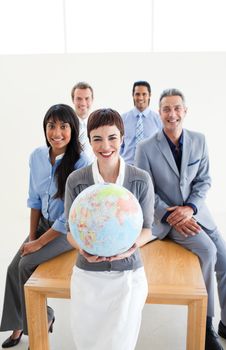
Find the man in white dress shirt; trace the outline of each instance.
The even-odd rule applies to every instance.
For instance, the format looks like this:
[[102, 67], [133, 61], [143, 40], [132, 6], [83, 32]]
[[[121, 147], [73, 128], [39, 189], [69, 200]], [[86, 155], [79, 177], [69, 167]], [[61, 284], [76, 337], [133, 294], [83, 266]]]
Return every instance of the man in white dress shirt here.
[[87, 83], [85, 82], [78, 82], [77, 84], [73, 86], [71, 93], [72, 101], [74, 105], [75, 111], [76, 114], [79, 120], [79, 125], [80, 129], [79, 136], [84, 151], [91, 161], [92, 161], [94, 157], [92, 149], [90, 145], [89, 140], [87, 134], [87, 123], [90, 112], [89, 114], [93, 101], [93, 90], [91, 86]]

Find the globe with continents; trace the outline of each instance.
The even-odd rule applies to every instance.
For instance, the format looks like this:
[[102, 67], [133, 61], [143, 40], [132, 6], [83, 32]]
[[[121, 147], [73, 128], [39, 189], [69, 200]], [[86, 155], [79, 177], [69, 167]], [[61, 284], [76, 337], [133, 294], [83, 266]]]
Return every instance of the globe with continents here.
[[95, 184], [82, 191], [75, 199], [71, 207], [69, 214], [69, 225], [71, 233], [75, 240], [81, 248], [92, 255], [103, 256], [107, 257], [116, 255], [126, 251], [133, 245], [141, 231], [143, 223], [143, 217], [141, 208], [139, 203], [134, 195], [124, 187], [114, 184]]

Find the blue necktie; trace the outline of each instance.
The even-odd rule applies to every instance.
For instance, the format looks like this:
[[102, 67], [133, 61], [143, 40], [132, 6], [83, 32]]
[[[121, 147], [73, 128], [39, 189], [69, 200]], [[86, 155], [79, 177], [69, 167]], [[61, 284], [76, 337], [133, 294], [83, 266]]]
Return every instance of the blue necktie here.
[[144, 137], [143, 120], [143, 116], [141, 112], [137, 117], [136, 131], [135, 134], [135, 140], [136, 146]]

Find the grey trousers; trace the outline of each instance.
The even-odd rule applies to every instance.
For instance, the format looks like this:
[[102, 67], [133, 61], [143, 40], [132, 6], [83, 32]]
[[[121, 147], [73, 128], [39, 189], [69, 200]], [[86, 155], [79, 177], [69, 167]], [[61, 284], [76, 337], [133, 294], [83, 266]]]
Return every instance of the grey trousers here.
[[179, 244], [195, 253], [199, 258], [202, 271], [208, 295], [208, 302], [207, 315], [213, 318], [214, 314], [214, 284], [215, 272], [216, 274], [218, 291], [219, 301], [221, 309], [221, 319], [224, 324], [226, 324], [226, 243], [223, 239], [218, 229], [212, 230], [208, 230], [202, 227], [202, 231], [195, 236], [185, 238], [174, 229], [173, 228], [167, 236]]
[[[73, 249], [67, 240], [66, 235], [62, 234], [36, 252], [30, 254], [23, 257], [20, 256], [20, 249], [8, 267], [6, 279], [5, 293], [2, 318], [1, 322], [0, 331], [3, 331], [19, 329], [23, 329], [24, 334], [28, 334], [26, 316], [24, 289], [24, 285], [39, 264], [61, 254], [62, 253]], [[40, 220], [36, 235], [37, 239], [39, 237], [50, 228], [52, 223], [42, 217]], [[53, 310], [48, 306], [47, 310], [49, 322], [53, 317]], [[28, 237], [25, 241], [28, 241]]]

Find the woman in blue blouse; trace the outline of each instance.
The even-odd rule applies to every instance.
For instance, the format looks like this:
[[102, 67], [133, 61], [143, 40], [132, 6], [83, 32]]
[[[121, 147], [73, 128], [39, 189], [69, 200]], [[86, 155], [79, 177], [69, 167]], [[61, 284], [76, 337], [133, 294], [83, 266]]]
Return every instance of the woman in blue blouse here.
[[[81, 151], [81, 147], [79, 141], [79, 125], [78, 120], [73, 110], [69, 105], [59, 104], [51, 107], [47, 112], [44, 118], [43, 124], [46, 141], [47, 146], [36, 148], [30, 156], [30, 178], [28, 203], [28, 207], [31, 208], [30, 215], [30, 230], [29, 235], [18, 251], [8, 268], [7, 274], [3, 312], [0, 330], [2, 331], [13, 330], [12, 335], [3, 342], [2, 347], [7, 348], [17, 345], [19, 342], [23, 333], [27, 335], [27, 327], [24, 294], [24, 285], [33, 272], [39, 264], [56, 256], [73, 248], [67, 241], [65, 224], [64, 209], [64, 199], [65, 183], [68, 176], [72, 171], [88, 165], [88, 161], [85, 155]], [[48, 306], [47, 310], [48, 314], [49, 329], [51, 332], [54, 319], [54, 314], [52, 309]]]

